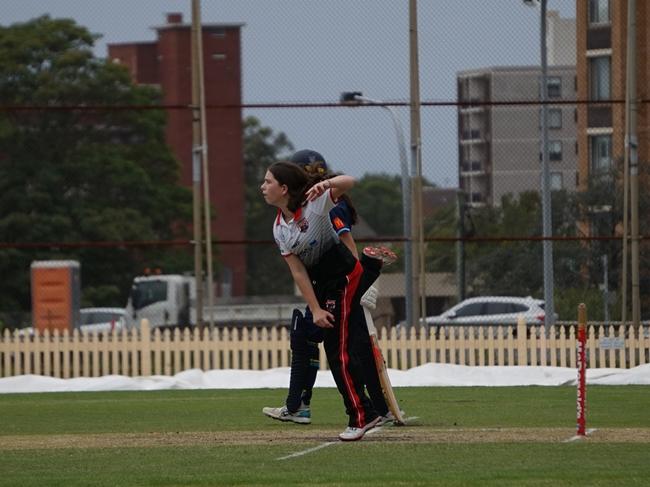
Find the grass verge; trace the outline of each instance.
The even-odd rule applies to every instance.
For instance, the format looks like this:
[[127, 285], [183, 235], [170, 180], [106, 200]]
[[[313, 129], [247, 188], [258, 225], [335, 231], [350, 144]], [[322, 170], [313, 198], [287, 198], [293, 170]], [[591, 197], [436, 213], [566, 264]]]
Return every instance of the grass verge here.
[[[404, 428], [391, 427], [351, 444], [337, 443], [336, 436], [347, 421], [337, 392], [332, 389], [317, 389], [312, 407], [313, 425], [302, 426], [271, 421], [260, 414], [263, 406], [283, 404], [285, 390], [225, 390], [23, 394], [0, 396], [0, 443], [3, 485], [167, 485], [426, 485], [646, 485], [650, 472], [647, 452], [650, 435], [650, 388], [645, 386], [593, 386], [588, 389], [588, 427], [598, 429], [587, 441], [564, 443], [575, 431], [575, 388], [569, 387], [460, 388], [401, 388], [396, 391], [406, 415], [419, 417]], [[330, 442], [334, 444], [301, 456], [282, 461], [277, 459]], [[610, 442], [605, 431], [618, 432]]]

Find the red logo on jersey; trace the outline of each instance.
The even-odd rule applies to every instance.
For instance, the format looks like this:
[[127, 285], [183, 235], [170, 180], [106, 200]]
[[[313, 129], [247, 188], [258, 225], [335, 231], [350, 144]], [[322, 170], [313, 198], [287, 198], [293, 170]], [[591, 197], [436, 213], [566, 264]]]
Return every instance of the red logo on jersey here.
[[342, 220], [338, 217], [335, 217], [333, 220], [334, 227], [338, 230], [339, 230], [345, 227], [345, 225]]
[[297, 224], [301, 232], [302, 233], [306, 232], [309, 226], [308, 221], [305, 219], [303, 219], [299, 221], [298, 220]]

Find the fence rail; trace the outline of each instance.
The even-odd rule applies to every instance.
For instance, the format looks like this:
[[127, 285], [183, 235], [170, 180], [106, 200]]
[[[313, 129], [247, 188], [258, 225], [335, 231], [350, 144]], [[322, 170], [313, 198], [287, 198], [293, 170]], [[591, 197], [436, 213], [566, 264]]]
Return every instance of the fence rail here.
[[[34, 374], [60, 378], [91, 377], [106, 375], [142, 376], [157, 375], [172, 375], [190, 368], [206, 370], [227, 369], [262, 370], [290, 366], [290, 351], [287, 327], [238, 327], [209, 330], [152, 330], [145, 319], [138, 330], [102, 334], [73, 332], [25, 336], [6, 330], [0, 340], [0, 377]], [[496, 365], [507, 366], [543, 366], [576, 367], [576, 326], [566, 326], [547, 338], [542, 327], [530, 327], [520, 324], [516, 326], [442, 328], [435, 332], [424, 328], [401, 330], [395, 328], [379, 330], [379, 339], [388, 367], [403, 370], [430, 362], [478, 366]], [[586, 351], [588, 368], [628, 368], [650, 362], [650, 331], [648, 327], [636, 329], [631, 326], [593, 326], [588, 326]], [[321, 368], [326, 369], [327, 363], [321, 346]]]

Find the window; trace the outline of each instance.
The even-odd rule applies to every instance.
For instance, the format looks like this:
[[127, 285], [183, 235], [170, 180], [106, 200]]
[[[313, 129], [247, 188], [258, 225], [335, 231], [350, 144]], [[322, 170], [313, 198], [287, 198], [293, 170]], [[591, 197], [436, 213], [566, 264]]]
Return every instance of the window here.
[[[547, 109], [547, 123], [549, 128], [554, 129], [558, 129], [562, 128], [562, 110], [558, 108]], [[540, 110], [540, 121], [539, 125], [541, 129], [542, 123], [542, 110]]]
[[463, 130], [463, 140], [476, 140], [481, 138], [480, 131], [477, 129], [465, 129], [467, 130]]
[[562, 90], [562, 83], [560, 77], [547, 77], [547, 98], [560, 98]]
[[551, 172], [550, 175], [550, 190], [553, 191], [558, 191], [563, 189], [563, 176], [561, 172]]
[[590, 165], [591, 173], [601, 175], [606, 174], [610, 171], [612, 164], [612, 142], [611, 135], [598, 135], [590, 137]]
[[491, 315], [506, 314], [511, 312], [510, 310], [511, 304], [506, 302], [486, 302], [486, 310], [485, 315]]
[[469, 196], [471, 204], [472, 203], [482, 203], [483, 201], [483, 197], [482, 193], [478, 192], [472, 192]]
[[[558, 140], [552, 140], [548, 142], [548, 157], [550, 161], [562, 161], [562, 142]], [[542, 159], [542, 152], [543, 148], [540, 142], [540, 162]]]
[[477, 172], [482, 170], [481, 162], [476, 160], [470, 160], [468, 161], [464, 161], [462, 164], [462, 171], [465, 172]]
[[548, 145], [548, 149], [549, 153], [548, 153], [550, 161], [562, 161], [562, 141], [549, 141]]
[[163, 301], [167, 298], [167, 283], [163, 281], [145, 281], [134, 284], [131, 291], [131, 295], [134, 309], [138, 310], [144, 307], [158, 302]]
[[548, 112], [548, 124], [549, 128], [556, 129], [562, 128], [562, 109], [549, 109]]
[[[563, 176], [562, 172], [555, 171], [549, 173], [549, 187], [550, 191], [558, 191], [564, 189]], [[544, 186], [543, 185], [543, 173], [540, 173], [540, 187]]]
[[461, 307], [456, 312], [456, 317], [461, 317], [481, 315], [484, 314], [483, 309], [484, 303], [480, 302], [471, 303]]
[[611, 60], [609, 56], [601, 56], [599, 57], [593, 57], [589, 59], [589, 72], [590, 94], [591, 100], [607, 100], [611, 97], [610, 86]]
[[601, 24], [610, 22], [610, 15], [609, 0], [589, 0], [589, 24]]
[[529, 308], [526, 306], [519, 304], [514, 303], [510, 303], [510, 312], [513, 313], [519, 313], [528, 312]]

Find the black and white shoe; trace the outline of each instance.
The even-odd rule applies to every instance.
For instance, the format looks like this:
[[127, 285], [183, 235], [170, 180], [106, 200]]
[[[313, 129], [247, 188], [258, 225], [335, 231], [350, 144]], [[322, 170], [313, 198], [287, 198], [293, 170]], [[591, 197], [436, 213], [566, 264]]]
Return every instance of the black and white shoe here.
[[292, 413], [284, 406], [278, 408], [264, 407], [262, 411], [268, 417], [285, 422], [292, 422], [300, 424], [310, 424], [311, 420], [310, 407], [302, 404], [298, 411]]
[[373, 428], [379, 423], [380, 417], [378, 416], [363, 427], [352, 427], [348, 426], [343, 432], [339, 434], [339, 439], [343, 441], [356, 441], [361, 439], [365, 434], [369, 430]]

